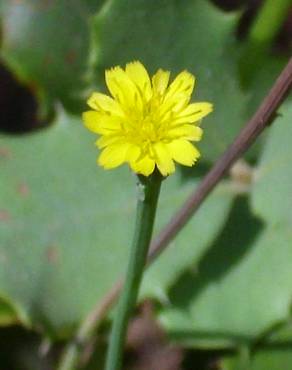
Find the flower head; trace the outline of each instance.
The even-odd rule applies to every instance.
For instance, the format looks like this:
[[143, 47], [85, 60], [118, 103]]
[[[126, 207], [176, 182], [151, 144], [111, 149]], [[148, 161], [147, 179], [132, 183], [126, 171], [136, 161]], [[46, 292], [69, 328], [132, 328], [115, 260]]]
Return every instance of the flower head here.
[[96, 92], [92, 94], [88, 101], [91, 110], [84, 113], [83, 118], [86, 127], [101, 136], [95, 144], [102, 150], [97, 163], [107, 169], [114, 168], [126, 162], [134, 172], [148, 176], [153, 172], [156, 165], [163, 176], [173, 173], [175, 169], [174, 161], [187, 166], [192, 166], [200, 156], [199, 150], [190, 142], [200, 141], [202, 134], [202, 130], [198, 125], [203, 117], [212, 111], [212, 105], [206, 102], [190, 103], [191, 95], [194, 87], [195, 79], [193, 75], [186, 71], [182, 72], [169, 84], [170, 72], [159, 69], [151, 80], [145, 68], [139, 61], [126, 64], [125, 70], [118, 66], [106, 71], [105, 76], [107, 86], [112, 97]]

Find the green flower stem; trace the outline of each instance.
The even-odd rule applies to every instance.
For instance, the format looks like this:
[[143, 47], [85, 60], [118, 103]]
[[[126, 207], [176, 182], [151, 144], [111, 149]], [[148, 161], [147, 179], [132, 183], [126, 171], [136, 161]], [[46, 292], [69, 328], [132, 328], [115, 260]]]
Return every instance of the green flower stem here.
[[162, 177], [156, 170], [150, 177], [139, 177], [139, 194], [137, 207], [135, 231], [134, 236], [124, 287], [120, 297], [114, 322], [111, 334], [105, 370], [120, 370], [122, 363], [124, 345], [126, 338], [128, 323], [136, 303], [144, 268], [146, 263], [147, 255], [151, 239]]
[[274, 39], [277, 35], [287, 16], [288, 12], [292, 5], [292, 0], [265, 0], [258, 14], [254, 23], [251, 28], [249, 35], [250, 41], [263, 44], [270, 44]]
[[243, 345], [239, 348], [238, 355], [238, 362], [236, 368], [236, 369], [241, 370], [249, 370], [251, 367], [251, 356], [250, 349], [247, 345]]

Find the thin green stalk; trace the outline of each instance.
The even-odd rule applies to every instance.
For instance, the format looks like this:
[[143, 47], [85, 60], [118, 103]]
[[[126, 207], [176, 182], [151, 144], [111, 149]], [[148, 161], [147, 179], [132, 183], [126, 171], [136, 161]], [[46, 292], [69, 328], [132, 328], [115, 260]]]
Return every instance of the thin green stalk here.
[[149, 178], [139, 177], [139, 193], [137, 207], [135, 232], [132, 247], [130, 253], [130, 257], [124, 287], [119, 302], [111, 334], [105, 370], [120, 370], [122, 363], [124, 345], [126, 338], [128, 323], [136, 303], [144, 268], [146, 263], [147, 255], [151, 239], [158, 200], [162, 177], [156, 170]]
[[288, 12], [292, 5], [292, 0], [265, 0], [251, 28], [249, 35], [250, 41], [263, 44], [270, 44], [274, 39], [277, 35], [287, 16]]
[[238, 357], [238, 362], [236, 368], [239, 370], [249, 370], [251, 367], [251, 362], [250, 349], [247, 345], [243, 345], [239, 348]]

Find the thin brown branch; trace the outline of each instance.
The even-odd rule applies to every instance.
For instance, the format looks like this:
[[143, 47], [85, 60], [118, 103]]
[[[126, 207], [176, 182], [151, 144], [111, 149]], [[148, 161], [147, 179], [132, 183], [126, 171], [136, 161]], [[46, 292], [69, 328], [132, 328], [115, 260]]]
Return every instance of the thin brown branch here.
[[[254, 115], [220, 159], [215, 164], [205, 177], [200, 184], [189, 197], [181, 208], [174, 216], [153, 242], [149, 252], [147, 264], [151, 264], [166, 247], [173, 238], [177, 235], [198, 209], [202, 203], [222, 178], [236, 160], [240, 158], [242, 154], [246, 152], [257, 138], [276, 116], [276, 112], [280, 105], [287, 95], [292, 85], [292, 57], [274, 84], [272, 88]], [[102, 300], [87, 317], [80, 327], [74, 340], [69, 346], [64, 354], [63, 361], [70, 351], [75, 360], [71, 364], [77, 363], [76, 362], [80, 345], [84, 345], [92, 333], [107, 314], [116, 301], [122, 288], [123, 284], [120, 279]], [[59, 367], [59, 370], [65, 370], [70, 369], [65, 367]]]

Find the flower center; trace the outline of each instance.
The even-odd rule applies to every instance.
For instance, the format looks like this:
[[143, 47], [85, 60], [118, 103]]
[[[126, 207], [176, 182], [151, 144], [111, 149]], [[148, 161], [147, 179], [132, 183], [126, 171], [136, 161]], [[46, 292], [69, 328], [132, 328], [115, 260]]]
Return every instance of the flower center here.
[[139, 146], [148, 147], [157, 142], [163, 140], [168, 129], [171, 116], [170, 112], [165, 112], [161, 109], [162, 105], [162, 97], [153, 97], [149, 102], [144, 104], [142, 115], [140, 111], [134, 110], [130, 112], [127, 112], [127, 120], [123, 126], [123, 130], [126, 135], [130, 140], [132, 142], [139, 145]]

